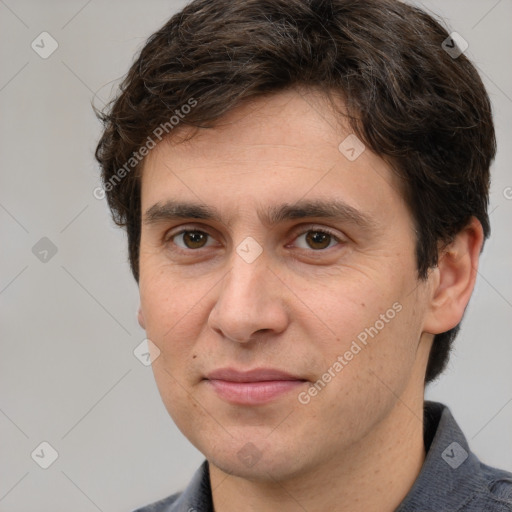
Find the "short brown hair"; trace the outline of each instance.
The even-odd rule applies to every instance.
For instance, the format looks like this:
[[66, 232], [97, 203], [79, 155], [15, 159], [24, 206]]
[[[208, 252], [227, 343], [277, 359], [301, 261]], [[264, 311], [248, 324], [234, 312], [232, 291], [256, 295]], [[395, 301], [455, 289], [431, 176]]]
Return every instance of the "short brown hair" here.
[[[372, 151], [391, 162], [403, 182], [405, 197], [415, 221], [417, 233], [416, 254], [419, 279], [425, 279], [429, 269], [437, 265], [439, 243], [449, 243], [474, 215], [481, 222], [486, 239], [491, 231], [487, 211], [490, 180], [489, 168], [497, 150], [490, 101], [476, 69], [463, 54], [455, 58], [441, 46], [450, 35], [434, 18], [421, 10], [396, 0], [194, 0], [149, 38], [121, 85], [119, 94], [99, 116], [104, 124], [104, 131], [96, 150], [108, 202], [115, 222], [127, 229], [131, 269], [137, 282], [141, 221], [140, 190], [141, 164], [134, 158], [156, 130], [193, 98], [197, 105], [179, 120], [182, 125], [208, 127], [241, 102], [296, 86], [319, 88], [327, 93], [337, 91], [345, 99], [351, 128]], [[426, 383], [435, 379], [445, 367], [458, 327], [435, 336], [426, 373]]]

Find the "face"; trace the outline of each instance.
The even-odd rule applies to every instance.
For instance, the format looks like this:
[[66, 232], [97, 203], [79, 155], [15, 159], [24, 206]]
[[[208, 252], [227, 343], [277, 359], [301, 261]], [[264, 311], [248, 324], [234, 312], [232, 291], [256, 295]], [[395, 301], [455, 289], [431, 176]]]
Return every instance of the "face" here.
[[367, 148], [357, 157], [361, 148], [334, 116], [320, 94], [286, 91], [234, 109], [214, 129], [201, 129], [186, 143], [176, 137], [155, 147], [147, 157], [142, 174], [142, 225], [140, 251], [140, 320], [160, 354], [152, 363], [156, 381], [167, 410], [181, 431], [215, 466], [227, 472], [258, 479], [296, 475], [348, 453], [391, 414], [400, 398], [422, 385], [427, 357], [419, 357], [427, 306], [426, 283], [417, 281], [413, 220], [400, 191], [398, 181], [388, 165]]

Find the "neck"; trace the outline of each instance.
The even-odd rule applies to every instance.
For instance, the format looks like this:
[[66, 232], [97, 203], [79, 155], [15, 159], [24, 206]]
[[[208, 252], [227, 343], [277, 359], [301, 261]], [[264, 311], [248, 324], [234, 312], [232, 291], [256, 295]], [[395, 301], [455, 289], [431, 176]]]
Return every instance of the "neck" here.
[[387, 416], [366, 436], [344, 451], [343, 456], [334, 457], [313, 470], [288, 480], [278, 481], [250, 481], [224, 472], [210, 463], [210, 478], [215, 512], [237, 512], [241, 510], [264, 512], [276, 511], [289, 512], [300, 510], [311, 512], [334, 510], [341, 512], [394, 512], [411, 488], [419, 473], [425, 458], [423, 431], [423, 393], [415, 392], [416, 386], [405, 390]]

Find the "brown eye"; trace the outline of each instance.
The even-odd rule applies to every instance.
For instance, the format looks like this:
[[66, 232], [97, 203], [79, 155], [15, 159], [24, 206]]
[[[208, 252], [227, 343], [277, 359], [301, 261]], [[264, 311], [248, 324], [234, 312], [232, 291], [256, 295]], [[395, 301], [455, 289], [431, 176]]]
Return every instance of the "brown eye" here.
[[312, 249], [318, 251], [328, 248], [340, 243], [340, 240], [333, 234], [327, 231], [318, 229], [312, 229], [314, 230], [309, 230], [302, 233], [296, 238], [296, 243], [299, 248], [304, 249]]
[[208, 239], [209, 235], [204, 232], [196, 230], [184, 230], [174, 235], [169, 239], [182, 249], [198, 249], [206, 246]]
[[310, 247], [314, 249], [324, 249], [329, 246], [331, 240], [331, 236], [330, 234], [318, 231], [310, 231], [306, 236], [306, 240]]

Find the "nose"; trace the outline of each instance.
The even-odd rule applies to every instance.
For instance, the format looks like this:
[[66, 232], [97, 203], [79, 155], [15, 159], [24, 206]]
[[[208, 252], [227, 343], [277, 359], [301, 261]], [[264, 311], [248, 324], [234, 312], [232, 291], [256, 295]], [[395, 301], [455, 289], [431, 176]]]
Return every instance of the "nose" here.
[[288, 322], [288, 314], [284, 305], [286, 288], [281, 281], [268, 266], [262, 253], [255, 261], [248, 263], [235, 253], [232, 259], [231, 269], [227, 273], [219, 286], [217, 299], [210, 313], [208, 323], [210, 327], [224, 338], [241, 343], [245, 343], [256, 340], [262, 336], [266, 337], [281, 333], [285, 330]]

